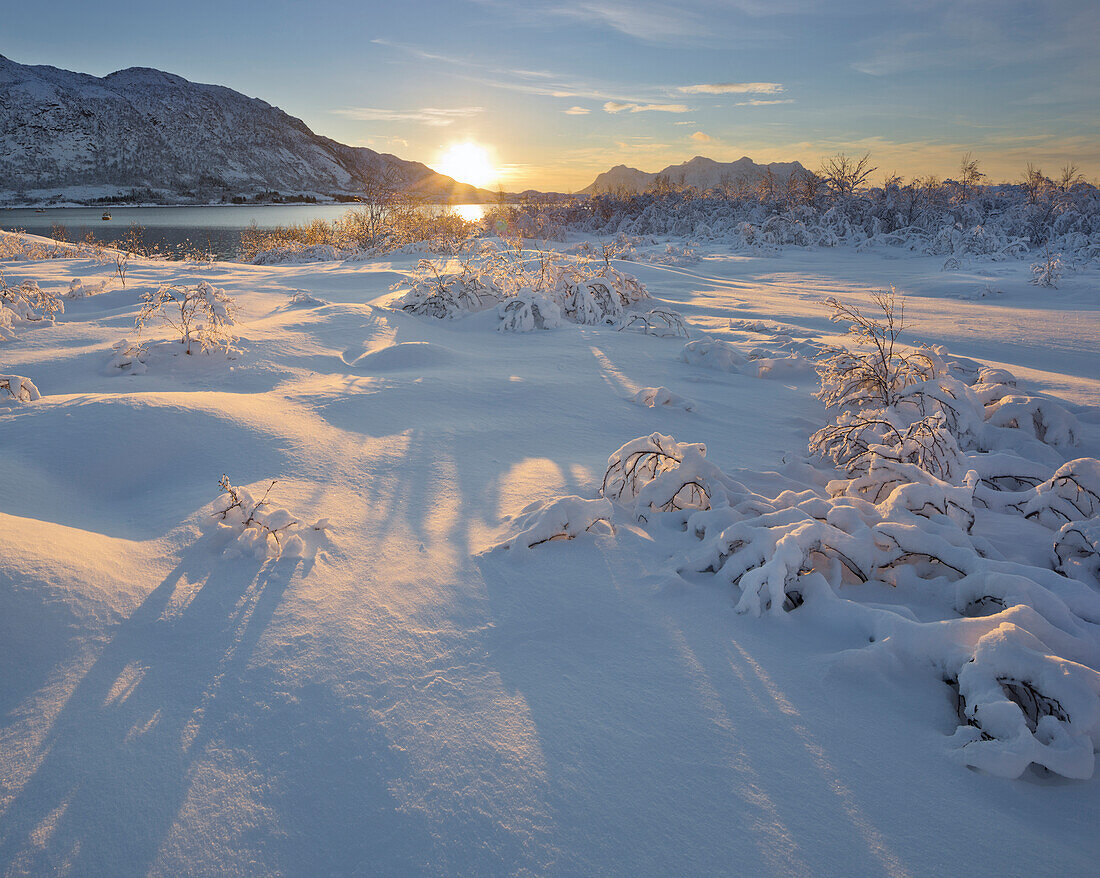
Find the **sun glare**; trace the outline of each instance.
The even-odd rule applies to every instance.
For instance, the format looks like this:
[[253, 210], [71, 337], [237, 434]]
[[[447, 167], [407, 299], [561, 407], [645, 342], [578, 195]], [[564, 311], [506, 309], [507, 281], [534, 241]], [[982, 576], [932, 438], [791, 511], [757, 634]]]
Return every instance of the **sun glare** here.
[[498, 173], [485, 147], [473, 142], [452, 143], [441, 156], [435, 167], [437, 171], [460, 182], [480, 187], [488, 185], [497, 179]]

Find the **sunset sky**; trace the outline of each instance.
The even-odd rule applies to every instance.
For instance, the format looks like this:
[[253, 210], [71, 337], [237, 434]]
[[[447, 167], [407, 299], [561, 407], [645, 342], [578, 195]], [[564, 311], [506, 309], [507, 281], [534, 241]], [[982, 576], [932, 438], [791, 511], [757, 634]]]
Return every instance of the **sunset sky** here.
[[65, 0], [51, 5], [50, 19], [32, 3], [6, 6], [0, 52], [21, 63], [46, 64], [101, 75], [129, 66], [151, 66], [260, 97], [305, 120], [319, 134], [434, 165], [455, 141], [486, 145], [504, 188], [579, 189], [612, 165], [625, 164], [651, 171], [702, 154], [724, 162], [748, 155], [757, 161], [799, 160], [811, 168], [835, 151], [869, 152], [881, 172], [950, 175], [970, 149], [994, 178], [1015, 178], [1029, 159], [1048, 171], [1073, 161], [1093, 180], [1100, 174], [1100, 65], [1094, 44], [1100, 31], [1100, 5], [1093, 0], [1030, 3], [992, 0], [933, 2], [824, 3], [805, 0], [695, 0], [685, 3], [609, 0], [544, 3], [533, 0], [413, 0], [397, 3], [331, 2], [196, 2], [173, 4]]

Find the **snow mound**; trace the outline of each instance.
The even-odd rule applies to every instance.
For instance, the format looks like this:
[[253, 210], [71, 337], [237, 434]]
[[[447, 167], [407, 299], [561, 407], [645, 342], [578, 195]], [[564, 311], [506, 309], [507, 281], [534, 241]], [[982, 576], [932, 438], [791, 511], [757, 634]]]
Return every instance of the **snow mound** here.
[[683, 362], [693, 365], [697, 365], [723, 372], [738, 373], [747, 362], [747, 357], [734, 345], [726, 341], [699, 339], [687, 343], [681, 351], [680, 358]]
[[663, 407], [678, 408], [687, 411], [694, 411], [697, 407], [695, 402], [687, 398], [678, 395], [663, 386], [652, 388], [644, 388], [636, 393], [632, 398], [632, 402], [638, 405], [651, 408]]
[[514, 521], [516, 533], [507, 540], [495, 546], [493, 550], [503, 549], [526, 550], [548, 542], [575, 539], [583, 534], [597, 532], [602, 524], [604, 532], [612, 532], [612, 504], [606, 499], [586, 499], [576, 496], [566, 496], [551, 500], [539, 501], [526, 506]]

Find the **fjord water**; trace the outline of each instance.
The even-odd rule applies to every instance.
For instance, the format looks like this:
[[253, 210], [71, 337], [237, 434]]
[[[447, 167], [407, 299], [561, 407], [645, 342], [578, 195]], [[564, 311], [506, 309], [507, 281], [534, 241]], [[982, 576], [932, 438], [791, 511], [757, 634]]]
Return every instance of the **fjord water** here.
[[[49, 236], [54, 225], [64, 226], [69, 241], [81, 240], [90, 230], [98, 240], [108, 242], [122, 238], [132, 223], [144, 227], [144, 244], [149, 247], [158, 246], [164, 252], [185, 244], [212, 252], [222, 259], [233, 258], [239, 246], [241, 232], [252, 225], [263, 228], [307, 223], [316, 219], [332, 221], [358, 205], [352, 204], [295, 204], [291, 205], [239, 205], [110, 207], [111, 220], [103, 220], [104, 207], [50, 208], [40, 212], [33, 208], [0, 209], [0, 229]], [[449, 206], [465, 219], [479, 220], [487, 208], [479, 203]], [[441, 210], [444, 206], [427, 204], [424, 209]]]

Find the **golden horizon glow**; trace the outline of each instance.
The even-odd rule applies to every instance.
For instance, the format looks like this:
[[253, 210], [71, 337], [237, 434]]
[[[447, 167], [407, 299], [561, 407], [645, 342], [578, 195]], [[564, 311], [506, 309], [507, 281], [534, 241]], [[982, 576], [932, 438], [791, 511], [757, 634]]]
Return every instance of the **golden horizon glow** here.
[[479, 187], [484, 187], [499, 179], [499, 171], [494, 165], [488, 149], [484, 146], [472, 141], [451, 143], [441, 155], [434, 167], [440, 173], [450, 177], [459, 182]]

